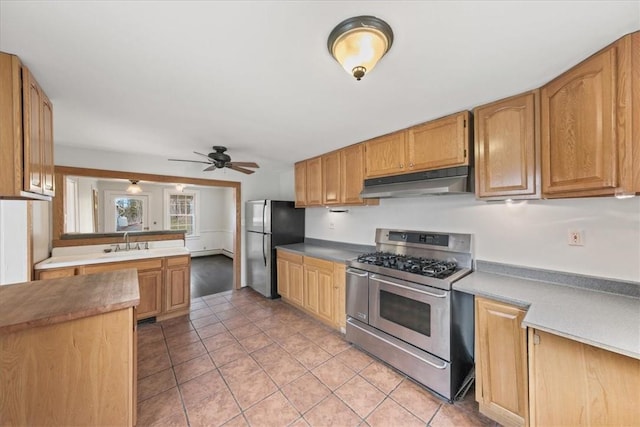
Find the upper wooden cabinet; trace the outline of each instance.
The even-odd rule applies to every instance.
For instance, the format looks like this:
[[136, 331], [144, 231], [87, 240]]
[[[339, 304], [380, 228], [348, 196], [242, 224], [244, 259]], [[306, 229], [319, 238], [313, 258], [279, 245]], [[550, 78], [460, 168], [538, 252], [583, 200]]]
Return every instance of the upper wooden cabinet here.
[[0, 160], [0, 198], [36, 198], [49, 200], [54, 195], [53, 122], [52, 104], [26, 67], [22, 65], [15, 55], [0, 53], [0, 150], [3, 154]]
[[542, 156], [542, 172], [543, 195], [547, 197], [576, 197], [619, 194], [634, 194], [640, 191], [640, 145], [638, 133], [640, 129], [640, 69], [640, 31], [625, 37], [574, 67], [543, 87], [541, 92]]
[[406, 131], [402, 131], [376, 138], [365, 142], [365, 178], [369, 178], [392, 175], [404, 172], [406, 169], [406, 152], [405, 147], [406, 135]]
[[468, 165], [470, 156], [469, 147], [470, 113], [466, 111], [448, 116], [365, 142], [365, 178], [372, 178], [414, 172]]
[[484, 298], [475, 297], [475, 331], [476, 399], [479, 404], [479, 411], [506, 426], [520, 426], [527, 425], [528, 413], [527, 347], [526, 329], [521, 327], [526, 311], [517, 307]]
[[296, 207], [304, 207], [338, 205], [374, 205], [379, 203], [379, 199], [361, 199], [360, 194], [363, 188], [364, 176], [364, 144], [356, 144], [315, 158], [306, 160], [295, 164], [295, 175]]
[[321, 206], [323, 201], [322, 161], [321, 156], [296, 163], [294, 172], [295, 176], [295, 194], [296, 198], [295, 203], [295, 207]]
[[306, 193], [307, 201], [307, 206], [318, 206], [322, 205], [323, 197], [322, 193], [323, 189], [322, 172], [322, 157], [315, 157], [317, 158], [310, 159], [306, 161], [306, 179], [307, 189]]
[[307, 190], [306, 171], [306, 161], [302, 161], [295, 164], [294, 172], [295, 186], [295, 207], [302, 207], [307, 206], [307, 198], [306, 194]]
[[340, 163], [341, 161], [341, 156], [339, 151], [335, 151], [322, 156], [322, 178], [323, 182], [322, 201], [323, 205], [338, 204], [342, 202], [342, 179]]
[[408, 162], [407, 171], [413, 172], [450, 167], [469, 165], [469, 156], [470, 116], [469, 111], [465, 111], [409, 128], [407, 132], [406, 145]]
[[364, 166], [364, 144], [356, 144], [340, 150], [340, 159], [341, 191], [342, 203], [351, 205], [364, 204], [370, 205], [379, 203], [379, 199], [361, 199], [360, 195], [363, 189], [365, 164]]
[[486, 200], [513, 198], [520, 199], [540, 197], [540, 152], [539, 91], [536, 90], [478, 107], [474, 110], [475, 130], [475, 158], [476, 194], [477, 198]]

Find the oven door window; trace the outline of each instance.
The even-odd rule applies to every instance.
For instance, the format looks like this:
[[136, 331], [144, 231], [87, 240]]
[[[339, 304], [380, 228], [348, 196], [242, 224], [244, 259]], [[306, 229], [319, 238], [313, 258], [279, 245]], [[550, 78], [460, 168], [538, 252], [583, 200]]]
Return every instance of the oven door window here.
[[427, 303], [404, 297], [384, 290], [379, 290], [379, 303], [380, 317], [414, 331], [428, 337], [431, 337], [431, 305]]

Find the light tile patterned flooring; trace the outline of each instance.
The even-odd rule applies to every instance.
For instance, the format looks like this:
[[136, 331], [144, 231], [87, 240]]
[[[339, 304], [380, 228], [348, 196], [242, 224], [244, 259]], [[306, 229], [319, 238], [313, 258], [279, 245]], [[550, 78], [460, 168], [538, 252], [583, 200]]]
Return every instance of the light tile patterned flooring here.
[[138, 426], [179, 426], [359, 426], [494, 426], [493, 422], [478, 413], [472, 389], [463, 401], [451, 405], [430, 393], [405, 376], [349, 344], [343, 336], [280, 300], [266, 300], [249, 288], [193, 299], [190, 315], [154, 324], [141, 324], [138, 330]]

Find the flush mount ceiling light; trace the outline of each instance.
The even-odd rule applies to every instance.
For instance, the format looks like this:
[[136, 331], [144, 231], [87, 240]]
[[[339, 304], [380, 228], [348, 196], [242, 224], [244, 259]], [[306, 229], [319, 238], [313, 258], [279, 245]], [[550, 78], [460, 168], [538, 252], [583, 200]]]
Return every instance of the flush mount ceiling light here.
[[138, 185], [138, 180], [130, 180], [131, 184], [128, 187], [126, 191], [128, 193], [133, 194], [137, 194], [142, 192], [142, 188]]
[[384, 21], [373, 16], [359, 16], [344, 20], [333, 29], [328, 38], [328, 49], [331, 54], [342, 67], [359, 81], [364, 75], [372, 70], [380, 59], [387, 53], [393, 42], [393, 32], [390, 26]]

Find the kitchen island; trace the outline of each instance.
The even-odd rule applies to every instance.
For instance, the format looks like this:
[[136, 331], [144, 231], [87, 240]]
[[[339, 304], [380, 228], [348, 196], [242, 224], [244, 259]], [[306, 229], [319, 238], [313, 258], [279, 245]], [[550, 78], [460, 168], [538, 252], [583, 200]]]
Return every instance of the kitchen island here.
[[129, 269], [104, 273], [22, 283], [0, 287], [0, 425], [135, 425], [136, 373], [136, 335], [135, 306], [140, 302], [136, 269]]

